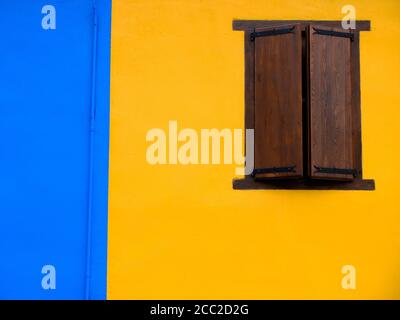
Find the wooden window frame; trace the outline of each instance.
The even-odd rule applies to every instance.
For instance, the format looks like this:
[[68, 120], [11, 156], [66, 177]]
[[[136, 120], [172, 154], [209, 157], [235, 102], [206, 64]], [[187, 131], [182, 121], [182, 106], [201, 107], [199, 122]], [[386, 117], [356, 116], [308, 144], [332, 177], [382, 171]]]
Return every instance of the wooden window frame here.
[[[350, 47], [351, 57], [351, 72], [352, 76], [351, 80], [352, 114], [352, 134], [354, 149], [353, 161], [358, 174], [353, 181], [341, 181], [310, 179], [309, 178], [278, 180], [255, 180], [250, 174], [241, 179], [233, 179], [233, 188], [239, 190], [284, 189], [317, 190], [375, 190], [375, 184], [374, 180], [368, 179], [363, 179], [362, 160], [361, 119], [360, 71], [360, 31], [371, 31], [371, 26], [370, 21], [366, 20], [356, 20], [356, 29], [352, 30], [354, 37]], [[317, 24], [324, 27], [342, 29], [342, 21], [316, 20], [233, 20], [233, 30], [240, 31], [244, 31], [245, 80], [245, 121], [244, 125], [245, 129], [255, 129], [255, 83], [254, 79], [255, 73], [255, 42], [251, 40], [250, 34], [257, 28], [265, 28], [278, 27], [291, 24], [299, 24], [301, 27], [301, 31], [305, 33], [309, 24]]]

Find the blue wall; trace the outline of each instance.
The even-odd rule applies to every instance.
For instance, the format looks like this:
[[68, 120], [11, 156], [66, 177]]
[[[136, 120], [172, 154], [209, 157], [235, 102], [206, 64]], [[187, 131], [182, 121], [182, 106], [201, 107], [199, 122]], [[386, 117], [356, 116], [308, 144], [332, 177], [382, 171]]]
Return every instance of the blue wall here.
[[[29, 0], [2, 0], [0, 4], [0, 28], [2, 36], [0, 49], [0, 223], [0, 299], [104, 299], [106, 295], [108, 159], [109, 115], [109, 75], [111, 0], [51, 0], [45, 1]], [[42, 18], [49, 24], [42, 7], [51, 4], [56, 10], [56, 29], [43, 29]], [[41, 283], [53, 284], [47, 273], [41, 274], [44, 265], [55, 266], [56, 288], [52, 289]], [[97, 42], [95, 38], [94, 12], [98, 15]], [[91, 122], [94, 130], [91, 136]]]

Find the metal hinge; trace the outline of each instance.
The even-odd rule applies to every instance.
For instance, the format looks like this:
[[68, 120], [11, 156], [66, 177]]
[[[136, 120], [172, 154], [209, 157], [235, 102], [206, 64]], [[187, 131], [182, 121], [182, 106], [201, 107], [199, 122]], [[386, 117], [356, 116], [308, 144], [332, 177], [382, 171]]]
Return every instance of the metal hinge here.
[[353, 175], [355, 178], [357, 175], [357, 170], [355, 169], [336, 168], [335, 168], [334, 168], [314, 166], [315, 170], [315, 173], [319, 173], [336, 174]]
[[295, 173], [296, 171], [296, 166], [289, 166], [287, 167], [280, 167], [262, 168], [254, 169], [251, 175], [254, 177], [256, 174], [271, 173]]
[[295, 27], [290, 27], [292, 28], [279, 29], [267, 30], [269, 31], [252, 32], [250, 35], [250, 40], [253, 41], [254, 41], [256, 37], [270, 36], [279, 35], [290, 33], [291, 33], [294, 31]]
[[318, 29], [313, 27], [314, 33], [315, 34], [340, 37], [349, 38], [350, 38], [351, 41], [354, 41], [354, 34], [352, 33], [347, 32], [343, 32], [327, 30]]

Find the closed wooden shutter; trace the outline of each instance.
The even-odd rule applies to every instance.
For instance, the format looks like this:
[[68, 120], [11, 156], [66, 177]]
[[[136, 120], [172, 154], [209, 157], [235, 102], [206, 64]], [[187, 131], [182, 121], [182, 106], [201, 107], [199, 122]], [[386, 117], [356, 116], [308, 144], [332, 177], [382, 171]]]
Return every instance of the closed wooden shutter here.
[[257, 178], [278, 178], [299, 177], [303, 175], [302, 136], [302, 40], [300, 26], [293, 25], [276, 28], [264, 28], [256, 29], [252, 36], [253, 41], [255, 41], [255, 149], [255, 167], [253, 175]]
[[352, 33], [339, 29], [334, 29], [311, 24], [308, 31], [309, 43], [309, 63], [310, 67], [309, 88], [310, 113], [309, 122], [310, 162], [309, 173], [312, 178], [343, 180], [353, 180], [355, 175], [353, 157], [351, 93], [351, 65], [350, 46], [352, 39]]

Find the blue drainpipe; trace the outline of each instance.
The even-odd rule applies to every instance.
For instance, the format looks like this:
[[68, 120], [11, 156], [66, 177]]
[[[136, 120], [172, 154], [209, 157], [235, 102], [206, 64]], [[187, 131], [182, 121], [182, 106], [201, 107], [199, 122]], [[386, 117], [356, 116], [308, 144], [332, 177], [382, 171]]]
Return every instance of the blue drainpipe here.
[[94, 159], [95, 124], [96, 108], [96, 77], [97, 57], [98, 23], [98, 19], [95, 4], [93, 10], [93, 35], [92, 54], [91, 89], [90, 121], [89, 151], [89, 168], [88, 191], [87, 225], [86, 252], [85, 286], [85, 299], [90, 300], [91, 272], [92, 230], [93, 197]]

